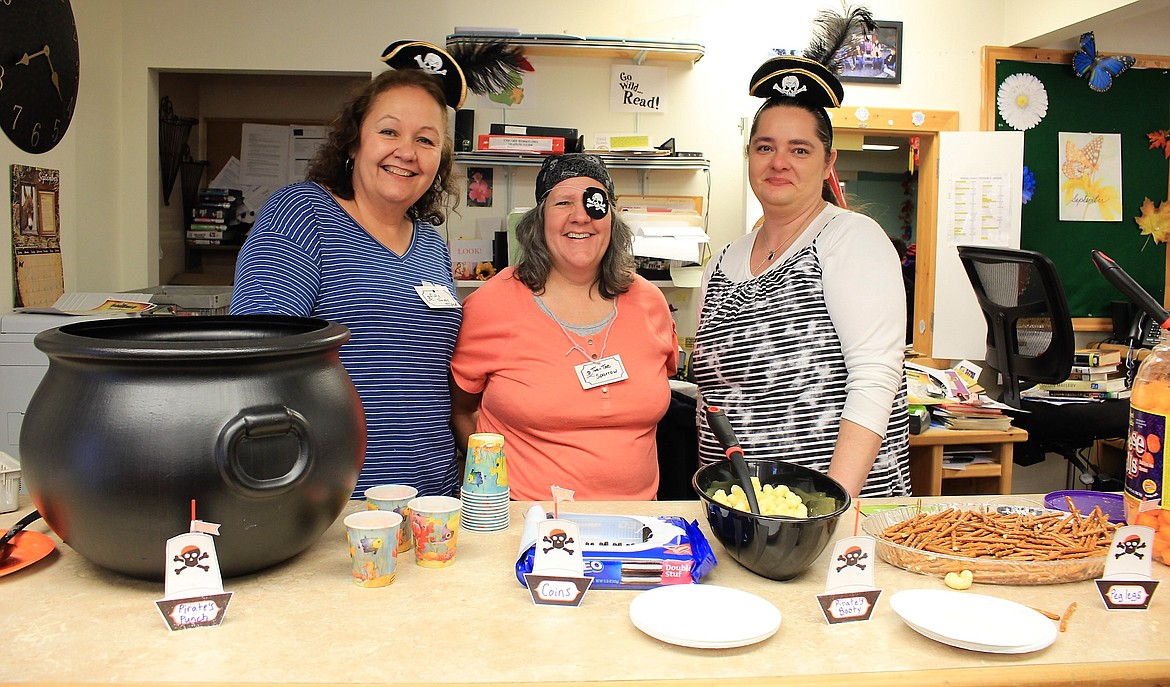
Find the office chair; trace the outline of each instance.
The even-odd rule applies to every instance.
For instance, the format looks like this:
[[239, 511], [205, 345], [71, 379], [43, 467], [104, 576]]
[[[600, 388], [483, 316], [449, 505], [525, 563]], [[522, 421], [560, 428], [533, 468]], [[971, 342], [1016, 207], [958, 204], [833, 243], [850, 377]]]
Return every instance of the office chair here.
[[1077, 470], [1083, 484], [1110, 491], [1122, 488], [1119, 478], [1105, 475], [1083, 455], [1099, 439], [1124, 437], [1128, 431], [1129, 401], [1124, 399], [1057, 405], [1021, 398], [1020, 392], [1039, 383], [1059, 383], [1069, 378], [1075, 349], [1071, 317], [1062, 285], [1051, 260], [1039, 252], [1016, 249], [958, 246], [959, 257], [973, 287], [987, 325], [986, 365], [1001, 375], [1003, 382], [1003, 403], [1025, 412], [1013, 413], [1013, 424], [1029, 432], [1029, 440], [1015, 451], [1017, 464], [1028, 465], [1043, 461], [1046, 453], [1057, 453], [1069, 462], [1069, 487]]

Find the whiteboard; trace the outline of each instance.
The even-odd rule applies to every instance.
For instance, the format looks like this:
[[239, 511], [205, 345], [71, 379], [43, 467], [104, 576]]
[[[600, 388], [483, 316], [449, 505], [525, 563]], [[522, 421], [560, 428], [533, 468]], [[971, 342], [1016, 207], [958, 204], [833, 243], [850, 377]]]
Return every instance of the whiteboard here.
[[1020, 244], [1020, 210], [1022, 201], [1023, 131], [998, 132], [941, 132], [936, 236], [932, 358], [984, 360], [986, 353], [986, 325], [971, 285], [959, 259], [956, 245], [973, 245], [1018, 248]]

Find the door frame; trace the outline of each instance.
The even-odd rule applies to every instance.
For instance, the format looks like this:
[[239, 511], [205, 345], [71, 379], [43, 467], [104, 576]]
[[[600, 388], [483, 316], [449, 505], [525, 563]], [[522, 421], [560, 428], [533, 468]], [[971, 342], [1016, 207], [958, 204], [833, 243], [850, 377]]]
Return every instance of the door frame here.
[[933, 344], [933, 317], [935, 305], [935, 259], [937, 247], [937, 223], [939, 135], [942, 131], [958, 131], [959, 115], [957, 111], [910, 109], [859, 106], [829, 111], [835, 130], [862, 133], [873, 131], [889, 134], [920, 137], [917, 194], [917, 232], [915, 266], [914, 307], [908, 316], [913, 318], [913, 349], [922, 355], [931, 356]]

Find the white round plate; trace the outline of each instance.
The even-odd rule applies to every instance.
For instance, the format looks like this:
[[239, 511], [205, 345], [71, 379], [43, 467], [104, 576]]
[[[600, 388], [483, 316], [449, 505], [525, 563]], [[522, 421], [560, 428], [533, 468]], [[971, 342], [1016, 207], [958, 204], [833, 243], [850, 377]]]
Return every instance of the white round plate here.
[[[775, 634], [781, 624], [781, 613], [773, 604], [758, 596], [736, 589], [706, 584], [678, 584], [663, 586], [643, 592], [633, 599], [630, 606], [630, 619], [638, 629], [659, 640], [677, 645], [696, 648], [728, 648], [748, 645], [762, 641]], [[734, 619], [712, 621], [704, 618]]]
[[991, 596], [972, 593], [929, 589], [897, 591], [890, 600], [891, 607], [911, 628], [932, 639], [964, 649], [996, 653], [1025, 653], [1046, 648], [1056, 640], [1058, 633], [1057, 625], [1038, 612], [1021, 604]]

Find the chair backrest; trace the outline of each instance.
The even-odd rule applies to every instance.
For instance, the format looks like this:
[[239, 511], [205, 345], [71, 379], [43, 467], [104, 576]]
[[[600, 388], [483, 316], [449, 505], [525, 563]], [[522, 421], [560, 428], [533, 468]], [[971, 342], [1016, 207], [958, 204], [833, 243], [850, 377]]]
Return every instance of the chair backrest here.
[[1075, 346], [1071, 318], [1064, 291], [1053, 263], [1041, 253], [1026, 250], [969, 246], [958, 246], [959, 254], [987, 323], [987, 366], [1001, 374], [1004, 381], [1004, 402], [1019, 408], [1019, 392], [1038, 383], [1058, 383], [1066, 380], [1070, 374]]

